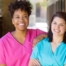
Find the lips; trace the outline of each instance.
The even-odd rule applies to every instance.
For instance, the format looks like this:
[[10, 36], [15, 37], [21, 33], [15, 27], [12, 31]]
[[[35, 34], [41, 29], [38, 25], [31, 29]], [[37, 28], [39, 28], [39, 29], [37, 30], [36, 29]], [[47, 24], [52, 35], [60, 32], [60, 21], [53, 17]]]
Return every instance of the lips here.
[[24, 26], [24, 24], [22, 23], [20, 24], [18, 25], [20, 26]]
[[61, 31], [54, 29], [55, 32], [58, 33]]

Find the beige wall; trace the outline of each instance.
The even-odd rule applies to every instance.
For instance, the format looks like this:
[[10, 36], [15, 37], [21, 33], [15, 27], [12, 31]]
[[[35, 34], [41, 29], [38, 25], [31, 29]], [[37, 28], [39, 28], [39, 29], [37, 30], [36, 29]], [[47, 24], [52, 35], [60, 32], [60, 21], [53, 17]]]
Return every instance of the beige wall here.
[[2, 33], [3, 35], [9, 31], [13, 30], [14, 29], [12, 23], [11, 24], [11, 20], [8, 10], [8, 6], [10, 2], [15, 1], [13, 0], [2, 0], [2, 14], [3, 18], [2, 27]]

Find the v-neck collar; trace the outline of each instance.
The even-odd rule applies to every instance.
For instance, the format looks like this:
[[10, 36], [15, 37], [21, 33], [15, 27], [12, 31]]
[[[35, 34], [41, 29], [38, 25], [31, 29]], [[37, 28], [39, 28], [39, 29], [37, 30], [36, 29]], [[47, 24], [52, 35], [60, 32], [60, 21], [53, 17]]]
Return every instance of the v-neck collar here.
[[54, 52], [52, 51], [51, 42], [49, 44], [51, 53], [52, 55], [56, 55], [57, 51], [62, 44], [62, 42], [57, 46]]
[[27, 32], [24, 43], [22, 44], [16, 40], [12, 34], [10, 33], [12, 32], [8, 32], [8, 33], [13, 40], [18, 44], [23, 46], [23, 44], [24, 46], [27, 39], [28, 33], [28, 29]]

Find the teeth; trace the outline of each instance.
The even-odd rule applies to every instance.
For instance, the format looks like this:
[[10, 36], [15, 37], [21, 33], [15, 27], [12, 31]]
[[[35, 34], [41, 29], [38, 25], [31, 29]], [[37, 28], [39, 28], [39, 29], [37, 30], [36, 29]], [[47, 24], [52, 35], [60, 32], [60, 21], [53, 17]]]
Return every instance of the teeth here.
[[60, 32], [57, 30], [55, 30], [55, 32]]
[[19, 24], [21, 26], [25, 24]]

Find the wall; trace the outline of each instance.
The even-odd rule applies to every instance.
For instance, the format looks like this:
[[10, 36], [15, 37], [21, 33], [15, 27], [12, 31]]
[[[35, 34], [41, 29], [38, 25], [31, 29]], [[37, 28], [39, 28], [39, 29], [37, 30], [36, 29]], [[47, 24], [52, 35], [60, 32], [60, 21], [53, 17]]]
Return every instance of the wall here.
[[66, 11], [66, 0], [65, 1], [65, 13]]
[[[56, 2], [53, 2], [53, 3], [50, 2], [50, 3], [48, 2], [49, 3], [47, 8], [47, 23], [49, 25], [52, 16], [53, 16], [54, 13], [58, 11], [63, 11], [63, 12], [66, 12], [66, 0], [58, 0]], [[49, 0], [49, 1], [52, 1], [52, 0]], [[54, 0], [53, 1], [54, 1]]]
[[2, 23], [2, 35], [3, 35], [9, 31], [13, 30], [14, 28], [11, 22], [11, 20], [8, 10], [8, 6], [10, 2], [15, 1], [13, 0], [2, 0], [2, 14], [3, 18]]

